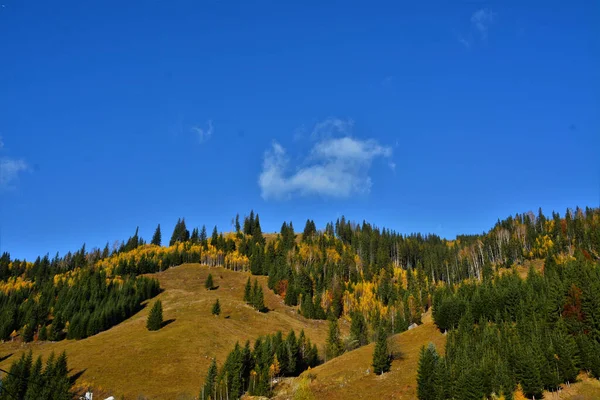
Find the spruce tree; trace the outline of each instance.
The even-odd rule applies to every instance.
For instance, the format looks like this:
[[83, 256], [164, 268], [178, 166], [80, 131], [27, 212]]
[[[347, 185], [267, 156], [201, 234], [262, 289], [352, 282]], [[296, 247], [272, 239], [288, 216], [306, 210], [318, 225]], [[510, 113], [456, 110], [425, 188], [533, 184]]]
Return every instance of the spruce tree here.
[[385, 328], [382, 323], [379, 328], [378, 335], [376, 345], [373, 354], [373, 360], [372, 365], [374, 369], [374, 374], [382, 374], [390, 371], [391, 365], [391, 357], [388, 350], [387, 339]]
[[254, 308], [260, 312], [265, 312], [266, 308], [264, 302], [264, 295], [263, 291], [262, 286], [258, 285], [258, 288], [256, 293], [254, 297], [253, 304]]
[[[434, 345], [431, 342], [427, 347], [423, 346], [421, 347], [418, 367], [417, 376], [417, 395], [420, 400], [434, 399], [436, 392], [436, 374], [438, 359], [439, 357]], [[444, 373], [441, 369], [438, 373]]]
[[209, 273], [209, 274], [205, 282], [205, 287], [207, 290], [211, 290], [214, 288], [214, 284], [212, 274]]
[[251, 281], [250, 277], [249, 277], [245, 286], [244, 293], [244, 301], [248, 304], [250, 304], [252, 301], [252, 290]]
[[368, 344], [368, 330], [366, 322], [363, 314], [357, 311], [352, 314], [351, 318], [350, 339], [354, 342], [356, 347], [360, 347]]
[[326, 356], [328, 360], [335, 358], [342, 354], [344, 350], [342, 341], [341, 341], [339, 328], [337, 320], [331, 319], [329, 323], [329, 329], [328, 336], [326, 342]]
[[215, 303], [213, 305], [212, 310], [212, 314], [216, 316], [220, 315], [221, 310], [219, 300], [217, 299]]
[[154, 304], [148, 316], [147, 323], [147, 329], [151, 331], [156, 331], [160, 329], [162, 325], [163, 321], [163, 313], [161, 301], [157, 300]]
[[151, 244], [158, 246], [161, 246], [162, 238], [162, 237], [160, 225], [159, 223], [153, 235], [151, 242]]
[[200, 393], [199, 399], [201, 400], [216, 399], [216, 381], [218, 372], [216, 362], [217, 361], [213, 358], [210, 366], [208, 370], [204, 385]]

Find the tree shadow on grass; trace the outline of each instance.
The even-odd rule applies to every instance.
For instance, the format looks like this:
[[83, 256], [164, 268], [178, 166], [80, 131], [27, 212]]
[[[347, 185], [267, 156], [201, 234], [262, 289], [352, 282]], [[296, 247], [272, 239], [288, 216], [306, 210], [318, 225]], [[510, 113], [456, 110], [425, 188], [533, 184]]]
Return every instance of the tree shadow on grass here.
[[6, 360], [11, 357], [14, 353], [9, 353], [11, 354], [8, 354], [4, 356], [0, 356], [0, 362], [2, 362]]
[[172, 323], [175, 322], [175, 319], [170, 319], [163, 321], [161, 325], [161, 328], [163, 328]]
[[69, 377], [69, 381], [71, 385], [74, 385], [77, 380], [78, 379], [85, 373], [87, 369], [84, 369], [74, 374]]

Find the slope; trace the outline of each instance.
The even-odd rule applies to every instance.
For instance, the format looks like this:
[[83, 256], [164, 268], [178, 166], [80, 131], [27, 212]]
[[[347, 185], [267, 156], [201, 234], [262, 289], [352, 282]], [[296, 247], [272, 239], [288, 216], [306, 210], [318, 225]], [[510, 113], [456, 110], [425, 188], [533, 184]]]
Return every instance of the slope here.
[[[59, 352], [66, 351], [73, 374], [79, 374], [78, 385], [104, 389], [102, 393], [134, 399], [141, 395], [154, 399], [194, 398], [197, 394], [213, 356], [221, 364], [237, 340], [242, 344], [247, 340], [254, 341], [259, 335], [273, 332], [305, 329], [307, 336], [321, 348], [325, 341], [327, 330], [327, 321], [308, 320], [300, 316], [291, 308], [284, 305], [281, 299], [266, 287], [266, 277], [257, 277], [264, 289], [266, 306], [271, 310], [267, 313], [259, 313], [243, 302], [243, 289], [249, 274], [220, 268], [210, 268], [196, 264], [187, 264], [152, 275], [158, 279], [164, 291], [157, 298], [162, 300], [164, 318], [167, 324], [157, 332], [149, 332], [145, 326], [149, 307], [109, 330], [80, 341], [66, 340], [59, 342], [35, 342], [25, 345], [18, 343], [0, 343], [0, 361], [8, 354], [13, 355], [0, 362], [0, 367], [5, 368], [24, 351], [32, 348], [34, 355], [41, 354], [45, 357], [52, 351]], [[213, 275], [216, 290], [208, 291], [203, 286], [209, 272]], [[221, 314], [218, 318], [211, 315], [211, 307], [218, 297], [221, 304]]]
[[[299, 378], [287, 382], [280, 390], [277, 398], [281, 400], [303, 397], [298, 392], [310, 393], [306, 398], [325, 399], [412, 399], [416, 398], [416, 379], [420, 347], [432, 341], [441, 353], [445, 344], [445, 336], [439, 332], [431, 320], [429, 313], [423, 316], [424, 323], [416, 328], [391, 337], [389, 343], [392, 350], [401, 354], [400, 358], [393, 361], [391, 372], [380, 376], [373, 374], [371, 364], [373, 351], [375, 343], [356, 349], [302, 374]], [[308, 379], [313, 381], [307, 385]], [[308, 390], [302, 386], [308, 385]]]

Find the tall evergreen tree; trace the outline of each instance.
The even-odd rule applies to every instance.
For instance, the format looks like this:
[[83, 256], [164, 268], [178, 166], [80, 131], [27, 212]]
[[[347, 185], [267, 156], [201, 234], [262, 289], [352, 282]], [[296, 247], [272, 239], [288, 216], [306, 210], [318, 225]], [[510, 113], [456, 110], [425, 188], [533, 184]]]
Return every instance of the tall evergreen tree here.
[[160, 329], [162, 325], [163, 321], [163, 315], [162, 304], [160, 300], [156, 300], [148, 316], [147, 323], [147, 329], [151, 331], [156, 331]]
[[364, 346], [364, 345], [368, 344], [368, 329], [366, 321], [362, 313], [358, 312], [352, 313], [351, 318], [350, 337], [351, 341], [355, 342], [356, 347]]
[[374, 374], [382, 374], [389, 371], [391, 367], [391, 356], [388, 349], [387, 340], [387, 335], [385, 329], [382, 323], [379, 328], [378, 335], [376, 345], [373, 354], [373, 361], [372, 365], [374, 369]]
[[252, 290], [251, 281], [250, 277], [249, 277], [245, 286], [244, 293], [244, 301], [248, 304], [250, 304], [252, 301]]
[[215, 399], [217, 398], [216, 387], [216, 381], [218, 373], [216, 362], [217, 361], [213, 358], [210, 366], [207, 373], [205, 380], [204, 386], [203, 386], [199, 396], [200, 400], [204, 400]]
[[336, 319], [330, 319], [329, 326], [328, 336], [326, 342], [326, 356], [328, 360], [335, 358], [342, 354], [344, 350], [342, 341], [340, 336], [340, 332], [338, 322]]
[[[436, 370], [439, 357], [434, 345], [431, 342], [427, 347], [423, 346], [421, 347], [417, 374], [417, 394], [419, 399], [422, 400], [434, 399], [436, 394]], [[447, 386], [450, 382], [446, 382], [442, 383]]]
[[151, 242], [151, 244], [158, 246], [161, 246], [162, 241], [162, 237], [160, 225], [159, 223], [153, 235]]

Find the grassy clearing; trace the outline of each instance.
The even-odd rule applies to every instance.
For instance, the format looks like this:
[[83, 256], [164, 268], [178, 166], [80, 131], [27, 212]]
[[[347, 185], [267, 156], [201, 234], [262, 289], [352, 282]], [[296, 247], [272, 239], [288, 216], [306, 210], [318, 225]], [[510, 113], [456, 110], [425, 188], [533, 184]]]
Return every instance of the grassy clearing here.
[[[218, 363], [222, 363], [237, 340], [242, 344], [247, 340], [253, 341], [260, 335], [274, 332], [304, 329], [307, 336], [321, 348], [324, 344], [327, 332], [327, 322], [308, 320], [298, 315], [292, 308], [285, 306], [280, 298], [266, 287], [266, 277], [258, 277], [265, 294], [265, 304], [271, 311], [264, 314], [258, 312], [243, 302], [243, 289], [249, 274], [191, 264], [177, 267], [152, 275], [158, 279], [165, 291], [157, 297], [163, 302], [164, 321], [175, 320], [155, 332], [149, 332], [145, 327], [149, 306], [131, 318], [107, 331], [81, 341], [67, 340], [55, 343], [39, 342], [23, 345], [15, 343], [0, 344], [0, 359], [7, 354], [14, 354], [0, 363], [0, 367], [5, 368], [24, 351], [32, 348], [34, 355], [41, 354], [45, 357], [52, 351], [58, 352], [67, 351], [72, 374], [83, 372], [77, 383], [104, 389], [104, 393], [136, 400], [140, 394], [153, 399], [190, 398], [197, 395], [212, 358], [216, 356]], [[208, 291], [203, 286], [209, 272], [213, 275], [216, 290]], [[217, 318], [211, 314], [212, 305], [218, 297], [221, 304], [221, 315]]]

